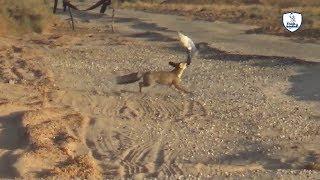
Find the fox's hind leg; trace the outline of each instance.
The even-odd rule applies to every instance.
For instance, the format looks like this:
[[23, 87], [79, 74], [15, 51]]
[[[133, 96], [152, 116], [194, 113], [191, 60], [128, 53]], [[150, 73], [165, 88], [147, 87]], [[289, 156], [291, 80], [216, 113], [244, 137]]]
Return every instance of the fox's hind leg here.
[[142, 88], [144, 85], [144, 83], [143, 82], [139, 82], [139, 92], [141, 93], [142, 92]]
[[151, 79], [150, 74], [146, 74], [143, 78], [143, 81], [139, 83], [139, 92], [142, 92], [142, 87], [148, 87], [152, 85], [153, 83], [154, 85], [154, 80], [152, 80], [152, 77]]
[[140, 94], [142, 91], [142, 87], [146, 87], [150, 86], [150, 84], [145, 82], [144, 80], [143, 82], [139, 82], [139, 90]]

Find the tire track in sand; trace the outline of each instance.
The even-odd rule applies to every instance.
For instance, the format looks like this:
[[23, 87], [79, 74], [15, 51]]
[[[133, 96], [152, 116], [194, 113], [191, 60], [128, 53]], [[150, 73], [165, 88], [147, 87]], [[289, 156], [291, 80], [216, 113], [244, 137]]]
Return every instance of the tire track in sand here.
[[60, 99], [65, 103], [71, 103], [72, 106], [78, 106], [78, 109], [85, 108], [90, 108], [82, 110], [86, 112], [94, 112], [91, 116], [95, 117], [99, 112], [99, 120], [104, 122], [96, 122], [91, 125], [92, 131], [98, 131], [87, 137], [87, 145], [91, 150], [93, 155], [100, 163], [105, 178], [121, 178], [144, 177], [169, 177], [183, 174], [181, 168], [181, 164], [177, 163], [176, 159], [180, 154], [181, 149], [171, 149], [166, 145], [170, 141], [170, 137], [178, 137], [179, 133], [171, 131], [171, 128], [177, 119], [185, 120], [201, 116], [207, 116], [207, 110], [201, 102], [197, 101], [193, 101], [181, 95], [175, 95], [159, 94], [155, 95], [151, 94], [146, 95], [142, 94], [123, 93], [119, 95], [113, 94], [104, 96], [85, 93], [76, 93], [72, 99], [68, 96], [68, 99]]

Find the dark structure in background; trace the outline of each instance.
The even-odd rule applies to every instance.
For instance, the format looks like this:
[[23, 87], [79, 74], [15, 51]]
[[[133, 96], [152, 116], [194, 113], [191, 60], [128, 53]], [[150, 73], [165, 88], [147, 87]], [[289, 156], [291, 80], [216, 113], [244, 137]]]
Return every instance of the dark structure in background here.
[[[105, 13], [106, 10], [109, 5], [111, 5], [111, 0], [101, 0], [99, 1], [90, 7], [82, 11], [86, 11], [94, 9], [100, 6], [101, 6], [100, 13]], [[73, 17], [71, 10], [72, 9], [76, 10], [80, 10], [68, 0], [63, 0], [63, 11], [66, 11], [67, 7], [69, 12], [72, 27], [73, 31], [75, 29]], [[115, 11], [113, 7], [112, 9], [112, 32], [114, 32], [114, 15]], [[53, 13], [56, 13], [58, 1], [59, 0], [55, 0], [54, 2]]]
[[[100, 6], [101, 6], [100, 13], [105, 13], [106, 10], [109, 5], [111, 5], [111, 0], [101, 0], [97, 2], [97, 3], [86, 9], [84, 9], [84, 11], [91, 10], [96, 8]], [[76, 6], [72, 5], [70, 1], [68, 0], [62, 0], [63, 2], [63, 11], [66, 11], [67, 7], [72, 9], [79, 10]], [[54, 0], [54, 4], [53, 13], [56, 13], [57, 8], [58, 0]]]

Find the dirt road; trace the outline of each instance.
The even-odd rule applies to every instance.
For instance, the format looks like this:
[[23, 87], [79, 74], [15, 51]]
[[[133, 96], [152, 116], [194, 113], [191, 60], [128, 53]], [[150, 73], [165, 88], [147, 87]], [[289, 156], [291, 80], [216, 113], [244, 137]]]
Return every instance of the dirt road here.
[[[318, 81], [320, 66], [318, 61], [320, 44], [300, 43], [281, 37], [262, 35], [248, 35], [243, 33], [247, 26], [217, 22], [189, 21], [179, 16], [153, 14], [123, 10], [118, 10], [115, 22], [116, 33], [111, 33], [110, 29], [111, 21], [110, 16], [100, 15], [92, 13], [75, 13], [76, 22], [76, 32], [67, 29], [57, 29], [55, 33], [60, 36], [48, 44], [40, 44], [34, 47], [47, 52], [44, 62], [53, 73], [55, 85], [48, 98], [51, 106], [71, 107], [91, 119], [85, 130], [85, 144], [100, 167], [104, 178], [130, 178], [157, 177], [161, 178], [220, 177], [249, 178], [255, 177], [276, 178], [290, 178], [298, 176], [303, 179], [320, 177], [318, 170], [306, 170], [310, 165], [319, 163], [320, 95], [320, 87]], [[116, 85], [114, 80], [116, 76], [138, 71], [157, 70], [169, 70], [168, 61], [185, 61], [186, 56], [177, 41], [176, 30], [181, 30], [192, 37], [197, 42], [202, 44], [200, 54], [187, 69], [182, 79], [183, 85], [193, 93], [186, 95], [166, 86], [157, 86], [145, 89], [144, 93], [138, 93], [138, 84]], [[61, 19], [67, 19], [67, 14], [59, 13]]]
[[[237, 24], [232, 24], [224, 22], [219, 22], [195, 21], [185, 17], [180, 16], [150, 13], [138, 11], [122, 10], [117, 10], [117, 16], [127, 19], [122, 22], [129, 26], [136, 31], [147, 31], [156, 32], [173, 37], [176, 37], [176, 31], [181, 31], [191, 36], [197, 42], [205, 42], [213, 47], [230, 52], [237, 53], [255, 55], [280, 56], [289, 57], [294, 57], [312, 61], [319, 61], [320, 53], [319, 51], [320, 47], [320, 42], [307, 43], [297, 39], [291, 39], [284, 37], [258, 34], [246, 34], [245, 31], [256, 28], [252, 26]], [[283, 25], [279, 23], [279, 27]]]

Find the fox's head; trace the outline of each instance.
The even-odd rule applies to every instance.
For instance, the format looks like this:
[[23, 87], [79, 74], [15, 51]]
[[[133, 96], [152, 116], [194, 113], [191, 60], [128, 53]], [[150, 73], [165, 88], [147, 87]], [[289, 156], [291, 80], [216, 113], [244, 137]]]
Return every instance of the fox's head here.
[[187, 63], [179, 63], [179, 67], [182, 69], [185, 69], [187, 67]]
[[179, 63], [175, 63], [170, 61], [169, 64], [171, 66], [177, 68], [175, 67], [179, 67]]
[[187, 63], [181, 62], [178, 63], [172, 62], [170, 60], [169, 65], [174, 67], [177, 68], [185, 69], [187, 67]]
[[182, 75], [182, 74], [186, 68], [187, 67], [187, 63], [183, 62], [178, 63], [170, 62], [169, 61], [169, 65], [173, 66], [174, 67], [176, 68], [172, 71], [174, 71], [178, 73], [177, 75], [180, 79]]

